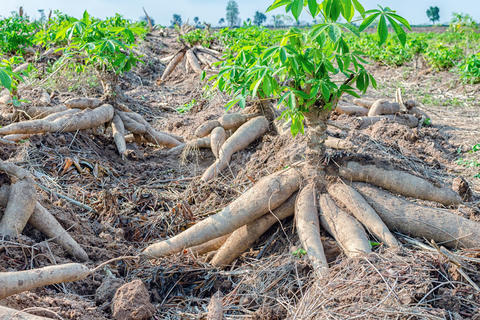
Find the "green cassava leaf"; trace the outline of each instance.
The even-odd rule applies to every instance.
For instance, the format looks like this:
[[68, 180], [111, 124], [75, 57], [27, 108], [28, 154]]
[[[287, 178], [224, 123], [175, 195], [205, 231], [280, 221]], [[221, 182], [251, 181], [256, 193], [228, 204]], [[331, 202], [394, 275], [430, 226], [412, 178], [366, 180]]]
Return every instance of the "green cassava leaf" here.
[[0, 84], [5, 88], [10, 91], [12, 88], [12, 80], [10, 76], [6, 71], [1, 68], [0, 69]]
[[292, 4], [291, 10], [294, 17], [297, 22], [298, 20], [302, 12], [304, 3], [303, 4], [303, 0], [294, 0]]
[[275, 2], [267, 8], [266, 12], [268, 12], [280, 7], [283, 6], [290, 4], [293, 1], [291, 0], [275, 0]]
[[380, 18], [377, 31], [379, 38], [379, 43], [380, 45], [384, 44], [387, 39], [388, 35], [388, 27], [387, 25], [385, 16], [381, 15]]
[[349, 22], [351, 21], [354, 16], [355, 12], [354, 7], [352, 4], [351, 0], [342, 0], [341, 3], [342, 6], [341, 11], [343, 17]]
[[318, 10], [318, 5], [316, 0], [308, 0], [308, 8], [310, 13], [314, 18], [317, 14]]
[[334, 43], [338, 41], [338, 40], [341, 36], [341, 29], [335, 24], [333, 24], [328, 27], [328, 34], [330, 38], [331, 38]]
[[389, 16], [397, 20], [398, 21], [407, 28], [407, 29], [412, 30], [412, 29], [408, 21], [404, 18], [394, 13], [388, 13], [388, 17]]
[[363, 20], [362, 24], [360, 25], [359, 30], [361, 32], [363, 31], [371, 25], [374, 21], [380, 14], [379, 12], [375, 12]]
[[395, 32], [402, 46], [405, 46], [407, 38], [406, 32], [402, 29], [402, 28], [394, 19], [387, 15], [387, 18]]
[[355, 8], [362, 16], [363, 18], [365, 11], [365, 9], [364, 8], [358, 0], [352, 0], [353, 4]]

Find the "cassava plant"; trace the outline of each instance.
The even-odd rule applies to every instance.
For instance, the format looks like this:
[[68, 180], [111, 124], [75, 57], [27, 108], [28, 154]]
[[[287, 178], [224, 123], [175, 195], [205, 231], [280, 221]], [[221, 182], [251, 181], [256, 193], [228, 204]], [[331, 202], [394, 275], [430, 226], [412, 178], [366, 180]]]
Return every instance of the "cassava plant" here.
[[28, 17], [19, 15], [18, 13], [14, 12], [11, 16], [4, 19], [0, 19], [0, 54], [20, 54], [33, 45], [33, 39], [32, 35], [41, 27], [40, 23], [35, 21], [30, 21]]
[[[216, 249], [222, 243], [211, 263], [220, 267], [230, 263], [240, 254], [238, 247], [246, 248], [278, 219], [267, 219], [271, 215], [275, 217], [286, 217], [294, 212], [299, 239], [311, 262], [316, 275], [322, 277], [327, 273], [328, 266], [320, 239], [320, 225], [335, 238], [348, 257], [372, 251], [365, 228], [387, 246], [399, 246], [390, 230], [394, 229], [408, 234], [466, 247], [478, 246], [478, 223], [461, 218], [446, 210], [423, 207], [364, 184], [352, 184], [352, 182], [367, 182], [401, 195], [438, 202], [447, 206], [458, 205], [462, 201], [457, 193], [448, 188], [435, 186], [422, 178], [400, 171], [361, 164], [350, 157], [337, 163], [340, 168], [326, 165], [327, 120], [343, 94], [357, 96], [371, 86], [376, 87], [375, 80], [364, 67], [366, 61], [361, 58], [362, 52], [352, 51], [345, 39], [345, 35], [351, 33], [357, 35], [377, 21], [378, 42], [381, 46], [388, 38], [388, 22], [392, 27], [398, 40], [404, 46], [406, 42], [406, 34], [403, 28], [410, 28], [409, 22], [387, 7], [366, 11], [357, 0], [276, 0], [268, 10], [283, 7], [297, 19], [305, 9], [315, 18], [322, 21], [309, 30], [289, 29], [277, 45], [269, 46], [257, 42], [246, 45], [235, 54], [227, 55], [217, 75], [212, 78], [215, 87], [231, 95], [234, 99], [225, 107], [229, 108], [238, 103], [243, 108], [249, 103], [267, 103], [274, 100], [282, 110], [282, 117], [291, 120], [291, 134], [305, 133], [307, 142], [303, 161], [262, 179], [222, 210], [172, 238], [151, 245], [142, 252], [149, 257], [160, 257], [179, 252], [190, 246], [195, 253], [200, 245]], [[203, 174], [202, 180], [208, 181], [216, 177], [226, 168], [233, 153], [245, 147], [268, 130], [268, 122], [264, 116], [243, 120], [241, 126], [219, 147], [217, 161]], [[212, 128], [227, 127], [220, 119], [205, 123], [205, 133], [212, 132]], [[355, 27], [353, 20], [357, 12], [360, 28]], [[338, 204], [347, 208], [351, 215], [346, 213]], [[294, 197], [295, 206], [288, 206]]]
[[217, 38], [216, 35], [211, 33], [210, 30], [206, 29], [198, 29], [198, 28], [181, 35], [180, 38], [182, 39], [188, 44], [191, 46], [200, 45], [206, 48], [210, 48]]
[[139, 56], [134, 50], [138, 36], [142, 37], [146, 34], [147, 30], [139, 24], [130, 22], [119, 15], [103, 20], [97, 19], [91, 16], [85, 11], [81, 19], [60, 15], [56, 23], [52, 23], [48, 29], [41, 32], [36, 36], [36, 43], [45, 46], [57, 45], [63, 54], [59, 63], [67, 62], [75, 65], [77, 71], [82, 72], [85, 68], [92, 67], [96, 70], [104, 90], [104, 97], [105, 103], [115, 99], [118, 92], [115, 92], [118, 76], [130, 70], [141, 61]]
[[128, 130], [133, 134], [137, 142], [145, 141], [165, 147], [173, 147], [181, 144], [181, 138], [157, 131], [140, 115], [131, 111], [128, 107], [122, 104], [125, 100], [117, 82], [120, 75], [130, 70], [141, 61], [139, 54], [135, 52], [136, 41], [145, 35], [147, 31], [141, 24], [130, 22], [119, 15], [103, 20], [97, 19], [84, 12], [82, 19], [78, 19], [60, 14], [48, 24], [49, 27], [39, 33], [36, 37], [36, 43], [45, 47], [62, 53], [57, 64], [66, 64], [82, 73], [87, 68], [93, 68], [97, 73], [103, 87], [103, 98], [73, 98], [58, 106], [52, 107], [37, 107], [25, 108], [24, 113], [35, 119], [18, 123], [13, 123], [0, 129], [0, 135], [6, 139], [16, 141], [27, 138], [31, 135], [59, 131], [67, 132], [95, 128], [106, 123], [111, 123], [113, 137], [119, 153], [123, 158], [127, 152], [126, 147], [125, 136]]

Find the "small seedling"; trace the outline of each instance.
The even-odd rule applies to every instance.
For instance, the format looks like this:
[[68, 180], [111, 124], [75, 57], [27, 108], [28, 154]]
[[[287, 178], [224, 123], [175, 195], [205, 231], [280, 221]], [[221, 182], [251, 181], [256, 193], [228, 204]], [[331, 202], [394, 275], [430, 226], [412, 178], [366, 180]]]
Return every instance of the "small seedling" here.
[[[480, 167], [480, 163], [478, 160], [474, 159], [466, 159], [461, 157], [455, 162], [459, 165], [461, 165], [467, 167], [476, 168]], [[480, 152], [480, 144], [476, 144], [471, 147], [473, 148], [465, 153], [472, 154], [476, 152]], [[472, 176], [475, 178], [480, 178], [480, 172]], [[458, 154], [462, 153], [460, 147], [457, 151]]]
[[300, 258], [307, 254], [306, 250], [302, 248], [300, 248], [292, 252], [292, 255], [298, 258]]
[[383, 245], [382, 244], [378, 242], [370, 241], [370, 244], [372, 248], [379, 246]]
[[195, 106], [196, 102], [195, 98], [194, 100], [193, 98], [189, 103], [185, 104], [184, 105], [177, 108], [176, 109], [177, 112], [181, 114], [188, 112]]

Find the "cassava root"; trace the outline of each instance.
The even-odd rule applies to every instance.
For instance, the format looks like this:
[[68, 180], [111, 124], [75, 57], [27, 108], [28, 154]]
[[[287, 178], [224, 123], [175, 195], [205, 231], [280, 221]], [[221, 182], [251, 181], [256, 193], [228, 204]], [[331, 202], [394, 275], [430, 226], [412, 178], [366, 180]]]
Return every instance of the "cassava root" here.
[[[51, 213], [38, 202], [34, 202], [35, 206], [33, 212], [28, 221], [31, 226], [43, 233], [64, 248], [70, 254], [81, 261], [86, 261], [89, 259], [87, 254], [83, 249], [69, 234], [60, 224]], [[5, 207], [8, 202], [10, 191], [10, 186], [6, 185], [2, 185], [0, 188], [0, 207]]]
[[230, 235], [231, 234], [227, 234], [222, 236], [208, 241], [202, 244], [192, 247], [189, 248], [189, 251], [196, 255], [201, 255], [210, 252], [218, 250], [223, 245]]
[[48, 318], [34, 315], [21, 311], [1, 306], [0, 307], [0, 319], [13, 320], [52, 320], [52, 318]]
[[313, 184], [309, 184], [301, 190], [297, 198], [295, 208], [295, 219], [297, 231], [301, 243], [307, 254], [316, 275], [321, 278], [327, 274], [328, 270], [328, 265], [320, 235], [320, 230], [318, 204], [315, 188]]
[[198, 74], [202, 72], [202, 67], [201, 69], [200, 63], [197, 57], [193, 51], [194, 50], [188, 50], [186, 53], [186, 58], [188, 63], [193, 70], [194, 72]]
[[210, 136], [211, 140], [210, 144], [212, 152], [215, 156], [217, 158], [219, 158], [219, 153], [221, 148], [225, 142], [227, 137], [226, 130], [222, 127], [216, 127], [212, 132]]
[[137, 259], [139, 256], [121, 256], [123, 257], [114, 258], [103, 263], [93, 269], [90, 269], [83, 264], [75, 263], [60, 264], [46, 267], [22, 271], [8, 272], [0, 272], [0, 300], [11, 295], [30, 290], [36, 288], [60, 283], [77, 281], [82, 280], [100, 270], [106, 265], [114, 261], [132, 259]]
[[389, 122], [393, 122], [405, 125], [411, 128], [416, 128], [418, 125], [418, 120], [415, 116], [408, 114], [398, 114], [394, 115], [386, 115], [376, 116], [358, 117], [353, 120], [353, 124], [355, 128], [360, 129], [364, 129], [380, 121], [385, 120]]
[[392, 115], [400, 111], [400, 104], [395, 102], [388, 102], [390, 101], [384, 99], [380, 99], [375, 102], [368, 111], [368, 116], [370, 117], [382, 115]]
[[172, 59], [167, 66], [158, 82], [158, 84], [160, 84], [164, 82], [168, 77], [175, 69], [177, 65], [181, 62], [185, 55], [186, 51], [185, 50], [181, 50], [183, 51], [178, 52]]
[[126, 145], [125, 134], [125, 130], [124, 125], [122, 120], [118, 114], [115, 114], [113, 118], [111, 126], [112, 126], [112, 130], [114, 141], [116, 145], [119, 154], [124, 158], [127, 150]]
[[77, 97], [78, 98], [72, 98], [65, 101], [65, 105], [67, 108], [74, 109], [94, 109], [102, 105], [102, 100], [101, 100], [97, 98]]
[[14, 237], [21, 233], [23, 230], [34, 211], [36, 200], [36, 193], [32, 179], [26, 177], [12, 184], [10, 188], [6, 207], [0, 222], [0, 235]]
[[211, 140], [210, 136], [205, 136], [207, 137], [199, 138], [195, 139], [182, 144], [168, 150], [168, 154], [175, 154], [182, 153], [180, 152], [186, 153], [190, 152], [190, 150], [206, 148], [211, 148]]
[[54, 106], [50, 107], [46, 106], [30, 106], [23, 109], [22, 111], [26, 113], [29, 117], [39, 119], [43, 118], [49, 115], [64, 111], [68, 109], [66, 106], [62, 105], [57, 105], [59, 106]]
[[353, 103], [357, 105], [365, 108], [370, 109], [375, 102], [376, 101], [372, 99], [360, 98], [355, 98], [354, 100], [353, 98]]
[[169, 255], [180, 251], [184, 249], [198, 245], [230, 233], [262, 216], [271, 210], [275, 209], [288, 199], [294, 192], [298, 190], [301, 180], [301, 174], [294, 168], [276, 173], [261, 180], [226, 207], [220, 212], [205, 219], [177, 235], [169, 239], [155, 243], [149, 246], [143, 251], [143, 255], [153, 258]]
[[250, 247], [273, 225], [281, 220], [293, 215], [296, 195], [292, 195], [290, 198], [277, 208], [254, 221], [247, 224], [234, 231], [227, 239], [217, 252], [210, 262], [214, 266], [223, 266], [228, 265], [231, 263]]
[[422, 206], [400, 198], [380, 189], [364, 183], [354, 183], [353, 185], [363, 196], [366, 200], [378, 214], [390, 230], [395, 230], [414, 237], [424, 238], [428, 240], [432, 240], [445, 246], [456, 248], [476, 248], [480, 247], [480, 223], [464, 218], [448, 210]]
[[360, 106], [343, 106], [337, 105], [335, 111], [341, 114], [354, 115], [361, 116], [365, 116], [367, 115], [369, 111], [367, 108]]
[[459, 205], [462, 201], [460, 196], [451, 189], [437, 187], [425, 180], [405, 172], [394, 170], [386, 170], [373, 165], [363, 165], [356, 162], [350, 161], [340, 167], [339, 172], [341, 176], [351, 181], [358, 182], [367, 182], [402, 195], [419, 199], [434, 201], [446, 205]]
[[325, 146], [329, 148], [340, 150], [351, 150], [355, 148], [355, 145], [349, 141], [346, 140], [333, 137], [328, 137], [325, 141]]
[[162, 146], [172, 148], [181, 145], [183, 143], [169, 134], [164, 133], [156, 131], [142, 116], [136, 113], [132, 112], [128, 112], [118, 111], [118, 114], [123, 122], [125, 129], [133, 133], [144, 137], [148, 142]]
[[320, 218], [321, 224], [335, 239], [348, 257], [352, 257], [371, 252], [371, 246], [368, 238], [361, 224], [354, 218], [339, 208], [328, 194], [322, 194], [320, 197], [320, 203], [321, 213]]
[[64, 264], [23, 271], [9, 272], [0, 272], [0, 300], [11, 295], [30, 290], [35, 288], [59, 283], [76, 281], [84, 279], [91, 273], [90, 269], [83, 265], [78, 263], [67, 263], [69, 264]]
[[343, 204], [363, 226], [380, 240], [390, 247], [399, 247], [400, 245], [388, 228], [375, 211], [355, 189], [343, 183], [336, 183], [328, 186], [328, 193], [339, 202]]
[[265, 117], [260, 116], [250, 120], [242, 125], [225, 142], [220, 149], [218, 158], [203, 174], [201, 179], [204, 181], [209, 181], [216, 177], [219, 173], [227, 167], [233, 154], [238, 151], [242, 150], [245, 148], [268, 130], [269, 123]]
[[51, 115], [43, 119], [25, 121], [8, 125], [0, 129], [0, 135], [19, 134], [34, 134], [52, 132], [69, 132], [97, 127], [112, 120], [114, 113], [113, 106], [105, 104], [93, 110], [86, 109], [81, 111], [78, 109], [73, 109]]
[[211, 133], [211, 131], [217, 127], [221, 126], [220, 122], [217, 120], [210, 120], [206, 121], [195, 130], [195, 135], [200, 138], [207, 136]]
[[249, 118], [247, 115], [239, 113], [232, 113], [230, 114], [226, 114], [219, 118], [219, 122], [222, 127], [226, 130], [235, 130], [245, 123]]
[[218, 54], [213, 50], [197, 46], [192, 48], [183, 43], [184, 47], [174, 55], [161, 59], [161, 62], [164, 63], [169, 62], [165, 70], [160, 79], [156, 80], [158, 85], [162, 84], [173, 72], [180, 63], [185, 57], [185, 68], [187, 72], [194, 71], [197, 75], [203, 71], [201, 64], [205, 65], [210, 67], [214, 61], [212, 61], [211, 57], [217, 60], [221, 60], [217, 57]]

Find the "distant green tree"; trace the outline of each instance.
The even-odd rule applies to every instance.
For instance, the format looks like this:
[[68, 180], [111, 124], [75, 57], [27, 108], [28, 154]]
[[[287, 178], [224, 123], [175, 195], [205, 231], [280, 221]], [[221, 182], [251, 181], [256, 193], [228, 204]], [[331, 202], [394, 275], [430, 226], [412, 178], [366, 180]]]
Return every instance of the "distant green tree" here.
[[[139, 21], [141, 21], [147, 23], [148, 26], [148, 20], [147, 16], [143, 15], [145, 16], [141, 16], [139, 19]], [[152, 25], [153, 27], [155, 24], [155, 20], [152, 18], [150, 18]]]
[[278, 14], [273, 16], [272, 17], [274, 26], [276, 27], [280, 27], [288, 25], [292, 23], [293, 21], [293, 20], [290, 16], [283, 14]]
[[239, 24], [239, 8], [237, 2], [234, 0], [229, 0], [229, 1], [226, 8], [226, 19], [228, 23], [230, 26], [234, 26]]
[[223, 26], [224, 22], [225, 24], [225, 19], [224, 18], [220, 18], [218, 22], [219, 25], [222, 26]]
[[182, 24], [182, 19], [180, 14], [173, 14], [173, 17], [171, 22], [172, 26], [178, 25], [179, 26], [183, 25]]
[[253, 23], [258, 26], [262, 25], [267, 19], [267, 17], [264, 13], [257, 11], [256, 11], [254, 16]]
[[434, 21], [439, 21], [440, 19], [439, 13], [440, 9], [436, 6], [431, 6], [426, 12], [427, 16], [432, 22], [433, 25], [436, 22]]
[[199, 17], [194, 17], [193, 21], [194, 21], [196, 27], [198, 27], [200, 25], [200, 21]]
[[46, 16], [44, 10], [45, 9], [38, 9], [37, 11], [39, 12], [40, 16], [39, 22], [40, 21], [42, 23], [44, 23], [46, 20]]

